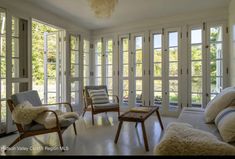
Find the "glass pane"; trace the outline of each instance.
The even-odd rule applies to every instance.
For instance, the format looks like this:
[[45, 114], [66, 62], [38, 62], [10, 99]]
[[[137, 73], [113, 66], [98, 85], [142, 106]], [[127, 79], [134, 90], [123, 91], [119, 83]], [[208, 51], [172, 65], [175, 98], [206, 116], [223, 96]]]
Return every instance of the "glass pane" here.
[[12, 83], [12, 94], [18, 93], [21, 92], [28, 90], [28, 83]]
[[114, 41], [110, 40], [108, 42], [107, 40], [106, 47], [106, 51], [108, 52], [112, 52], [113, 50], [113, 42]]
[[157, 48], [162, 48], [162, 35], [160, 34], [155, 34], [154, 37], [154, 46], [155, 50]]
[[6, 38], [7, 37], [3, 36], [0, 35], [1, 44], [0, 51], [0, 56], [6, 57]]
[[74, 92], [79, 92], [79, 82], [77, 81], [73, 82], [71, 84], [71, 91]]
[[172, 92], [170, 92], [169, 95], [169, 101], [170, 107], [174, 107], [178, 105], [178, 93]]
[[5, 57], [0, 57], [1, 62], [0, 60], [1, 64], [1, 78], [6, 78], [6, 61]]
[[155, 49], [154, 52], [154, 62], [162, 62], [162, 50], [160, 49]]
[[84, 50], [83, 50], [85, 53], [89, 53], [90, 43], [89, 41], [85, 40], [84, 41]]
[[84, 59], [83, 59], [84, 61], [84, 65], [89, 65], [90, 61], [89, 63], [89, 54], [88, 53], [84, 53]]
[[142, 42], [143, 38], [141, 37], [137, 37], [136, 36], [135, 41], [136, 39], [135, 44], [136, 42], [135, 46], [136, 50], [141, 49], [142, 49]]
[[202, 101], [202, 94], [192, 94], [191, 99], [192, 97], [191, 102], [192, 100], [192, 106], [196, 107], [194, 106], [198, 107], [201, 107]]
[[17, 38], [12, 38], [12, 57], [19, 57], [19, 39]]
[[169, 47], [174, 47], [178, 46], [178, 32], [173, 32], [169, 33]]
[[129, 81], [127, 80], [123, 80], [123, 90], [129, 90]]
[[142, 104], [142, 91], [136, 91], [136, 104]]
[[101, 71], [102, 73], [102, 69], [101, 66], [96, 66], [96, 77], [101, 77], [102, 76]]
[[79, 42], [78, 43], [78, 38], [74, 36], [71, 36], [70, 39], [70, 44], [71, 50], [78, 50], [78, 46]]
[[1, 99], [6, 99], [6, 79], [1, 79]]
[[216, 77], [212, 76], [211, 79], [211, 93], [220, 93], [222, 89], [223, 83], [223, 78], [221, 77]]
[[191, 33], [191, 44], [195, 44], [202, 43], [202, 29], [195, 29], [197, 30], [192, 30]]
[[71, 104], [75, 104], [76, 102], [76, 92], [71, 92]]
[[142, 57], [142, 50], [138, 50], [140, 51], [136, 51], [136, 63], [142, 63], [143, 58]]
[[56, 93], [48, 93], [48, 102], [49, 104], [56, 103]]
[[222, 68], [223, 64], [222, 60], [218, 60], [214, 61], [211, 61], [210, 64], [210, 75], [213, 76], [223, 76], [223, 69]]
[[128, 65], [123, 65], [123, 77], [128, 77], [128, 75], [129, 69], [128, 71], [129, 67]]
[[107, 72], [106, 76], [108, 77], [112, 77], [113, 74], [112, 65], [107, 65], [107, 70], [106, 74]]
[[102, 61], [101, 53], [97, 53], [95, 56], [96, 60], [96, 64], [99, 65], [101, 65]]
[[222, 33], [223, 31], [221, 26], [217, 26], [219, 27], [214, 27], [210, 28], [210, 38], [211, 42], [215, 42], [222, 41]]
[[218, 59], [222, 59], [223, 58], [222, 49], [222, 44], [211, 44], [210, 47], [210, 59], [213, 60]]
[[129, 43], [129, 39], [128, 38], [124, 38], [123, 40], [122, 38], [122, 44], [123, 50], [121, 51], [125, 52], [128, 52], [129, 48], [128, 43]]
[[154, 92], [154, 105], [161, 105], [162, 103], [162, 92]]
[[162, 75], [162, 68], [161, 70], [162, 66], [162, 63], [156, 63], [158, 64], [154, 64], [154, 77], [161, 77]]
[[89, 84], [89, 78], [85, 78], [83, 79], [84, 81], [84, 86], [88, 86]]
[[128, 103], [129, 93], [128, 91], [123, 91], [123, 101], [124, 103]]
[[18, 58], [14, 58], [13, 60], [12, 58], [12, 77], [15, 78], [19, 78], [19, 65], [20, 67], [19, 63], [19, 59]]
[[142, 80], [136, 80], [136, 90], [142, 90]]
[[[108, 90], [112, 90], [113, 88], [113, 79], [111, 78], [107, 78], [106, 81], [108, 83], [106, 83]], [[110, 95], [111, 95], [111, 94], [110, 93]]]
[[154, 91], [158, 91], [161, 92], [162, 90], [162, 81], [160, 80], [154, 80]]
[[56, 77], [56, 65], [54, 64], [48, 64], [47, 67], [48, 67], [47, 70], [47, 74], [48, 78], [52, 78], [55, 79]]
[[84, 69], [84, 73], [83, 71], [84, 74], [84, 77], [89, 77], [90, 75], [89, 66], [87, 66], [85, 65], [83, 69]]
[[53, 79], [48, 79], [48, 91], [51, 92], [56, 92], [56, 81]]
[[100, 78], [96, 78], [96, 85], [102, 85], [102, 79]]
[[202, 78], [196, 78], [194, 77], [190, 80], [192, 80], [192, 88], [191, 89], [193, 90], [190, 90], [194, 93], [202, 93]]
[[169, 63], [169, 76], [172, 77], [177, 77], [178, 75], [178, 63], [176, 62], [171, 62], [173, 63]]
[[95, 53], [96, 52], [97, 53], [101, 53], [102, 51], [102, 43], [101, 42], [97, 42], [96, 45]]
[[0, 120], [2, 123], [6, 123], [6, 101], [1, 101], [1, 110], [0, 114], [1, 112], [1, 118]]
[[169, 61], [178, 61], [178, 48], [177, 47], [175, 48], [170, 48], [169, 51]]
[[15, 17], [12, 17], [12, 36], [19, 37], [19, 19]]
[[6, 32], [6, 16], [5, 12], [0, 12], [0, 29], [1, 33], [0, 31], [1, 34], [5, 34]]
[[136, 64], [136, 77], [142, 77], [142, 64]]
[[48, 50], [48, 58], [52, 58], [52, 57], [56, 58], [57, 46], [57, 36], [55, 35], [48, 35], [47, 37], [48, 39], [47, 40], [48, 44], [47, 42], [48, 46], [47, 45], [48, 49], [47, 47]]
[[201, 60], [202, 58], [202, 45], [195, 45], [191, 47], [191, 60]]
[[71, 64], [78, 64], [79, 62], [79, 52], [77, 51], [71, 51]]
[[178, 92], [178, 80], [170, 80], [169, 83], [169, 91], [172, 92]]
[[108, 64], [112, 64], [113, 62], [113, 60], [112, 53], [109, 53], [107, 58], [106, 61], [107, 59], [106, 63]]
[[129, 60], [128, 56], [128, 52], [123, 52], [123, 64], [128, 64], [129, 63], [128, 59]]
[[193, 61], [191, 62], [192, 72], [192, 76], [202, 76], [202, 62], [200, 61]]

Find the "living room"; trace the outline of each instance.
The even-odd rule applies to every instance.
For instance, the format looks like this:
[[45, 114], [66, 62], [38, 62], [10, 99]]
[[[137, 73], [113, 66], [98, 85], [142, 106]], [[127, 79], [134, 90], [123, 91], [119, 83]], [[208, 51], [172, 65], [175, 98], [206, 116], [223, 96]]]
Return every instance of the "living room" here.
[[[171, 128], [180, 131], [177, 126], [187, 129], [192, 128], [211, 133], [219, 140], [213, 142], [224, 147], [216, 151], [201, 152], [201, 154], [221, 154], [234, 155], [235, 150], [231, 146], [235, 139], [233, 126], [228, 127], [233, 135], [234, 139], [225, 139], [221, 129], [225, 124], [218, 124], [225, 120], [222, 114], [233, 106], [235, 77], [234, 65], [235, 51], [235, 0], [229, 0], [124, 0], [19, 0], [0, 0], [0, 23], [1, 27], [0, 42], [1, 83], [0, 88], [1, 99], [0, 116], [0, 139], [1, 155], [157, 155], [161, 154], [174, 155], [200, 155], [200, 152], [164, 152], [160, 147], [165, 143]], [[27, 117], [41, 114], [32, 121], [42, 124], [46, 129], [42, 131], [32, 132], [21, 126], [23, 121], [16, 115], [23, 116], [28, 112], [16, 109], [18, 100], [20, 106], [37, 106], [54, 105], [53, 109], [50, 113], [55, 113], [56, 118], [50, 116], [47, 121], [41, 113], [50, 111], [46, 108], [31, 108]], [[73, 118], [63, 132], [60, 126], [62, 117], [67, 118]], [[99, 88], [101, 93], [110, 97], [95, 102]], [[63, 106], [67, 109], [74, 112], [57, 117], [64, 111]], [[51, 103], [57, 103], [61, 112], [54, 111], [56, 106]], [[178, 125], [174, 122], [187, 123], [191, 125]], [[206, 125], [210, 121], [213, 125]], [[52, 117], [55, 123], [51, 124]], [[171, 147], [163, 147], [169, 150]], [[17, 110], [22, 113], [16, 114]], [[228, 146], [227, 151], [223, 149]]]

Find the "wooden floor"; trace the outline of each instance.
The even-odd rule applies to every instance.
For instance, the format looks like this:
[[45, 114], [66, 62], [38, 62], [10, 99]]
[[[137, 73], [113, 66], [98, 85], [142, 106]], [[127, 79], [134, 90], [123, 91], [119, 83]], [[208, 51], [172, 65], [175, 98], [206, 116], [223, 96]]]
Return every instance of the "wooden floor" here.
[[[125, 123], [124, 121], [120, 134], [119, 139], [117, 144], [114, 143], [114, 140], [118, 126], [117, 113], [108, 113], [108, 117], [104, 112], [103, 114], [95, 115], [95, 126], [92, 126], [91, 121], [91, 115], [88, 111], [84, 118], [80, 118], [76, 123], [78, 134], [79, 135], [75, 136], [72, 126], [67, 129], [63, 135], [65, 152], [60, 152], [59, 141], [57, 134], [53, 133], [46, 135], [41, 135], [36, 138], [27, 138], [21, 141], [17, 144], [5, 154], [0, 152], [0, 155], [152, 155], [154, 146], [159, 143], [160, 139], [164, 132], [162, 132], [156, 115], [152, 115], [150, 118], [145, 121], [145, 125], [146, 129], [149, 147], [150, 151], [148, 152], [145, 151], [143, 138], [142, 133], [141, 125], [140, 123], [136, 129], [135, 127], [135, 123]], [[0, 138], [0, 148], [3, 149], [11, 143], [17, 136], [17, 133], [6, 137]], [[162, 117], [164, 128], [169, 123], [176, 120], [176, 118]]]

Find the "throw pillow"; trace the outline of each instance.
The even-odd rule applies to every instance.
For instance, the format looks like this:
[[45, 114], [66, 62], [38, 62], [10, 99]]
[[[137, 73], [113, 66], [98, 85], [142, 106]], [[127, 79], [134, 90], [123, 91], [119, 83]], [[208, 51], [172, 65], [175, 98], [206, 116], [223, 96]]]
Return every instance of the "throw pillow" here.
[[214, 122], [215, 119], [218, 114], [224, 109], [229, 106], [234, 102], [235, 98], [235, 88], [233, 87], [229, 87], [225, 89], [220, 93], [212, 100], [207, 104], [205, 111], [205, 119], [206, 123], [210, 123]]
[[88, 90], [89, 94], [90, 98], [91, 97], [93, 104], [102, 104], [109, 103], [109, 99], [105, 89], [101, 89], [97, 90]]
[[228, 144], [224, 142], [218, 140], [217, 137], [212, 134], [208, 132], [193, 128], [190, 124], [172, 122], [174, 123], [169, 124], [165, 131], [165, 133], [159, 144], [155, 146], [154, 150], [154, 154], [159, 155], [212, 155], [235, 155], [235, 147]]
[[219, 131], [221, 136], [225, 142], [234, 142], [235, 140], [235, 106], [232, 106], [225, 109], [218, 114], [215, 120], [215, 123]]

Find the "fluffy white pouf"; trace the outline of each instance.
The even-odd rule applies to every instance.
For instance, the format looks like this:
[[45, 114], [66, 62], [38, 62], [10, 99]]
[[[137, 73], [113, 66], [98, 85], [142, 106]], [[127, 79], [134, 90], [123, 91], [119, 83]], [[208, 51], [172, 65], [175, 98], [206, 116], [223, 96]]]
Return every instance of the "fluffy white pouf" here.
[[235, 155], [235, 147], [224, 142], [220, 141], [213, 134], [198, 129], [194, 129], [190, 124], [173, 122], [169, 124], [165, 131], [165, 133], [162, 139], [159, 144], [155, 146], [154, 150], [154, 154], [159, 155]]

